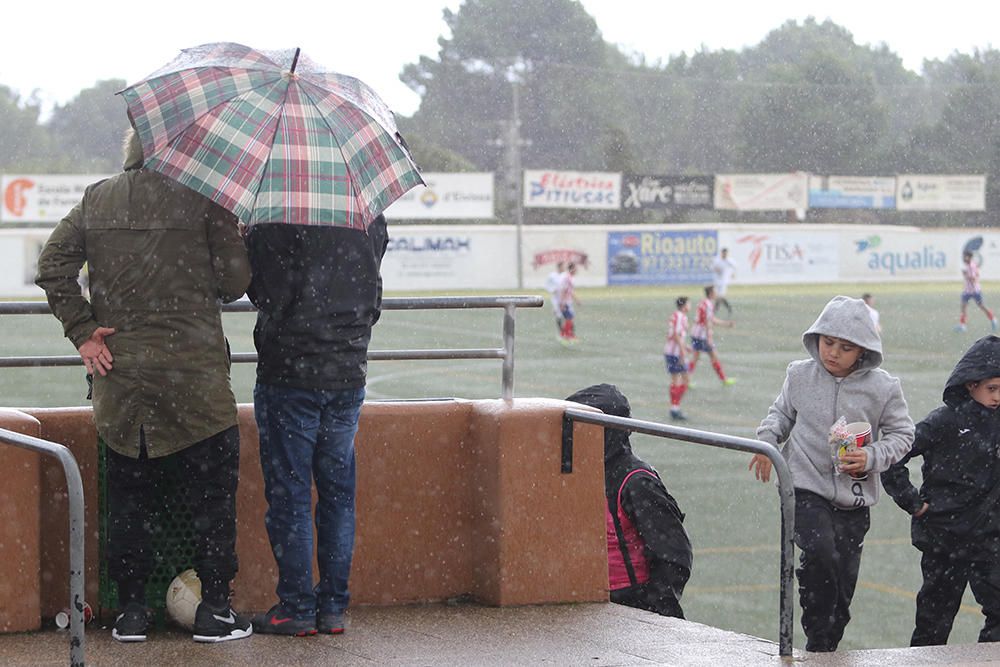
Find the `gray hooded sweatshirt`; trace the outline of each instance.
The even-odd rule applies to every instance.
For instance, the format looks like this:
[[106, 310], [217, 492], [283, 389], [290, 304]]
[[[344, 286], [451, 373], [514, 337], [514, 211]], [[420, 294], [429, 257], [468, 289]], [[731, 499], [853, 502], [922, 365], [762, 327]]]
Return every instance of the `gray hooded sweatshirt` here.
[[[828, 303], [812, 326], [803, 335], [803, 343], [811, 358], [790, 363], [782, 389], [756, 431], [758, 439], [781, 447], [781, 451], [789, 466], [795, 488], [815, 492], [840, 509], [853, 509], [876, 504], [880, 494], [878, 474], [870, 474], [862, 481], [836, 471], [829, 441], [829, 431], [840, 416], [848, 422], [865, 421], [872, 425], [872, 443], [865, 448], [868, 455], [866, 469], [869, 473], [881, 473], [906, 455], [914, 440], [914, 427], [898, 380], [879, 367], [883, 360], [881, 340], [862, 300], [837, 295]], [[865, 349], [855, 368], [847, 377], [837, 378], [825, 369], [819, 356], [819, 339], [821, 335], [842, 338]]]

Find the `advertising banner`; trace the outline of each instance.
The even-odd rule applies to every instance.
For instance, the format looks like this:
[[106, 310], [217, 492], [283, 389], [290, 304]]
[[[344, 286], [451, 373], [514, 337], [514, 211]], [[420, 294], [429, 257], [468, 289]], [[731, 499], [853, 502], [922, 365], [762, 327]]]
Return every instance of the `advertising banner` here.
[[897, 176], [896, 208], [901, 210], [962, 211], [985, 211], [985, 201], [986, 179], [985, 175], [921, 175], [907, 174]]
[[835, 231], [790, 231], [779, 227], [742, 228], [719, 230], [719, 246], [729, 248], [729, 259], [736, 266], [732, 284], [767, 284], [820, 282], [834, 282], [838, 279], [839, 262], [838, 258], [840, 233]]
[[711, 262], [719, 250], [717, 232], [713, 229], [686, 231], [612, 231], [607, 234], [607, 285], [641, 285], [707, 283], [712, 282]]
[[[1000, 233], [963, 232], [959, 231], [955, 236], [957, 242], [955, 248], [958, 271], [962, 268], [962, 254], [967, 251], [973, 253], [973, 258], [979, 267], [981, 280], [1000, 280]], [[960, 274], [956, 274], [956, 280], [961, 280]]]
[[409, 191], [385, 210], [386, 219], [492, 219], [494, 215], [494, 183], [493, 174], [489, 172], [454, 173], [427, 172], [422, 174], [427, 186], [417, 186]]
[[461, 288], [475, 289], [480, 288], [508, 289], [517, 287], [516, 268], [516, 238], [511, 227], [430, 226], [390, 227], [389, 243], [381, 268], [384, 290], [411, 290]]
[[776, 174], [727, 174], [715, 176], [714, 191], [714, 205], [715, 209], [748, 211], [757, 210], [805, 210], [808, 205], [808, 174], [803, 172]]
[[622, 178], [621, 200], [623, 209], [631, 210], [642, 209], [668, 209], [713, 208], [713, 188], [714, 178], [710, 176], [665, 176], [624, 174]]
[[0, 265], [3, 269], [0, 273], [0, 297], [28, 297], [35, 298], [43, 296], [42, 290], [34, 285], [34, 281], [37, 265], [37, 259], [51, 231], [50, 229], [0, 229]]
[[3, 175], [0, 179], [0, 190], [2, 197], [0, 204], [0, 222], [58, 222], [82, 199], [86, 186], [109, 176], [105, 175], [85, 174], [81, 175]]
[[840, 279], [845, 281], [873, 279], [882, 280], [960, 280], [960, 252], [955, 233], [922, 232], [910, 233], [887, 231], [875, 234], [865, 234], [862, 228], [855, 232], [844, 230], [840, 236]]
[[620, 209], [621, 174], [608, 172], [588, 172], [541, 170], [524, 170], [524, 207], [615, 210]]
[[808, 202], [809, 208], [827, 208], [850, 209], [856, 208], [871, 209], [895, 209], [896, 177], [867, 177], [826, 175], [828, 176], [810, 175], [809, 180]]
[[606, 263], [607, 246], [604, 229], [584, 230], [574, 226], [546, 226], [526, 226], [523, 236], [522, 268], [524, 285], [527, 289], [542, 288], [548, 275], [561, 261], [565, 265], [572, 261], [578, 267], [574, 283], [579, 287], [602, 287], [607, 284]]

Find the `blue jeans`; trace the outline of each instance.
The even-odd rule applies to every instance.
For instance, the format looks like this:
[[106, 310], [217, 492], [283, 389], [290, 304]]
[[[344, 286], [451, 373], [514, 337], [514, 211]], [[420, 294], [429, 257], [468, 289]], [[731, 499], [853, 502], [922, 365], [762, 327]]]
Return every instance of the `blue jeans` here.
[[[355, 458], [354, 439], [365, 392], [364, 388], [341, 390], [310, 390], [258, 384], [254, 388], [255, 415], [259, 431], [260, 455], [268, 506], [265, 522], [279, 574], [276, 592], [284, 611], [301, 619], [311, 619], [318, 613], [342, 613], [349, 604], [348, 580], [352, 561], [355, 527]], [[315, 477], [318, 494], [315, 522], [317, 531], [318, 584], [313, 585], [312, 481]]]

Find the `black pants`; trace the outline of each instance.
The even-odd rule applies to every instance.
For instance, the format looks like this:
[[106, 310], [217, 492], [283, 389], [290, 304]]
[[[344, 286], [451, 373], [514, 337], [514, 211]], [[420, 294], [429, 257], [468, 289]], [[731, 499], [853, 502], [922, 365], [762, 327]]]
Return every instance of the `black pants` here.
[[982, 607], [985, 623], [979, 635], [979, 642], [991, 642], [1000, 641], [1000, 563], [988, 560], [951, 559], [948, 554], [924, 552], [921, 559], [923, 582], [917, 597], [915, 621], [915, 628], [911, 638], [911, 646], [946, 645], [967, 584], [971, 586], [974, 597]]
[[870, 513], [867, 507], [851, 510], [836, 509], [829, 501], [814, 493], [795, 488], [796, 505], [794, 542], [800, 550], [800, 562], [796, 574], [798, 579], [800, 604], [802, 608], [802, 626], [807, 639], [806, 650], [820, 652], [835, 651], [850, 619], [849, 607], [856, 587], [864, 538], [870, 526]]
[[160, 489], [168, 463], [177, 465], [177, 489], [193, 512], [194, 566], [202, 583], [203, 599], [212, 606], [219, 606], [228, 598], [229, 584], [237, 572], [235, 506], [239, 469], [239, 434], [237, 426], [228, 429], [166, 457], [149, 459], [142, 441], [138, 460], [107, 450], [108, 536], [108, 565], [110, 578], [118, 585], [120, 606], [132, 601], [144, 603], [144, 587], [153, 567], [152, 538], [154, 516], [165, 503]]

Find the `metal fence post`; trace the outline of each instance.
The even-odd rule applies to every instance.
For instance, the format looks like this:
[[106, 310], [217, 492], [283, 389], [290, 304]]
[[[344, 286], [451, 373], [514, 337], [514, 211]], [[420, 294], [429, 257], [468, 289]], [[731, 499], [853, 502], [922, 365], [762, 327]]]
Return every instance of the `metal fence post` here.
[[84, 496], [82, 480], [78, 465], [71, 451], [62, 445], [0, 428], [0, 441], [21, 448], [52, 456], [58, 459], [63, 468], [67, 484], [69, 507], [69, 544], [70, 566], [69, 588], [70, 602], [70, 664], [74, 667], [83, 667], [85, 663], [84, 597], [85, 593], [84, 570]]

